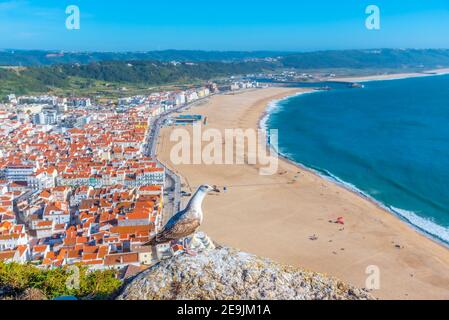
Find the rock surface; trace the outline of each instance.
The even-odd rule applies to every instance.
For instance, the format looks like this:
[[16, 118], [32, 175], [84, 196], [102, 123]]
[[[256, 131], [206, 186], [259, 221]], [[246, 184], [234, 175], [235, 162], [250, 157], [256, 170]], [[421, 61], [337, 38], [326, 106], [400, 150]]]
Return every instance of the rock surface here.
[[20, 293], [16, 293], [12, 290], [4, 289], [5, 288], [0, 288], [0, 300], [47, 300], [47, 298], [43, 292], [41, 290], [33, 288], [28, 288], [19, 294]]
[[349, 286], [338, 280], [327, 276], [293, 267], [281, 265], [270, 260], [265, 259], [230, 248], [223, 247], [210, 250], [204, 250], [196, 256], [181, 254], [159, 263], [135, 277], [130, 283], [125, 286], [118, 298], [123, 300], [210, 299], [249, 299], [278, 299], [301, 300], [324, 299], [373, 299], [366, 291]]

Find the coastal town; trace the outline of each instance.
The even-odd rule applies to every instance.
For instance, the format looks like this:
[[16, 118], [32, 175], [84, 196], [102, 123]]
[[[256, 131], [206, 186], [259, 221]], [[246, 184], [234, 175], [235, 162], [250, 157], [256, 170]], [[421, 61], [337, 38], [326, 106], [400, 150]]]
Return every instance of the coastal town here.
[[[53, 314], [60, 304], [65, 312], [67, 301], [86, 304], [105, 317], [105, 313], [136, 312], [136, 307], [117, 309], [117, 305], [139, 301], [145, 315], [157, 311], [169, 318], [282, 317], [282, 313], [303, 315], [305, 305], [314, 317], [329, 312], [333, 318], [341, 309], [318, 308], [308, 301], [335, 300], [351, 307], [345, 315], [356, 314], [357, 301], [376, 301], [375, 311], [381, 300], [449, 300], [449, 39], [449, 1], [296, 1], [264, 2], [98, 1], [2, 0], [0, 6], [0, 301], [6, 310], [23, 311], [12, 306], [29, 301], [49, 301]], [[94, 306], [100, 304], [114, 304], [109, 308]], [[37, 308], [27, 308], [35, 316]]]
[[186, 90], [155, 92], [148, 95], [119, 98], [116, 103], [101, 105], [87, 97], [63, 97], [47, 95], [35, 96], [17, 96], [10, 93], [7, 103], [0, 105], [0, 261], [32, 264], [40, 268], [55, 268], [67, 265], [82, 265], [94, 270], [112, 269], [136, 272], [153, 264], [165, 256], [174, 254], [183, 247], [176, 245], [159, 245], [156, 250], [148, 246], [142, 246], [162, 228], [164, 224], [180, 207], [181, 187], [177, 177], [155, 158], [155, 147], [159, 128], [169, 115], [213, 94], [257, 87], [257, 83], [245, 81], [234, 81], [220, 86], [212, 82]]

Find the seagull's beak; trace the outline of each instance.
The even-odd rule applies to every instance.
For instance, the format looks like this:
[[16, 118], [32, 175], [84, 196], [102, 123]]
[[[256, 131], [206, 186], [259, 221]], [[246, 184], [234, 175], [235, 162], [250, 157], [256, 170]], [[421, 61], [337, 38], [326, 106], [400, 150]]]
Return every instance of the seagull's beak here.
[[211, 190], [214, 192], [220, 193], [220, 190], [216, 187], [215, 187]]

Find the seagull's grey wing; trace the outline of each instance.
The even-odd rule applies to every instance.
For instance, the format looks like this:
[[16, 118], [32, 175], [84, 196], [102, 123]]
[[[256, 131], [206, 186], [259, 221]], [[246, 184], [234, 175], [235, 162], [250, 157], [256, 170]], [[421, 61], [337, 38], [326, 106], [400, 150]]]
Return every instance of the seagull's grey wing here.
[[194, 219], [186, 217], [187, 210], [184, 209], [173, 216], [167, 223], [159, 233], [155, 236], [148, 242], [143, 245], [145, 246], [150, 245], [152, 246], [169, 242], [173, 240], [177, 240], [191, 234], [199, 227], [200, 223], [199, 219]]
[[166, 243], [175, 240], [188, 236], [194, 233], [200, 225], [199, 219], [185, 218], [183, 219], [179, 219], [176, 223], [169, 225], [167, 223], [166, 227], [151, 240], [145, 245], [154, 245]]
[[[187, 209], [184, 209], [178, 212], [173, 216], [172, 216], [163, 228], [163, 229], [167, 229], [172, 227], [174, 225], [180, 220], [184, 218], [184, 216], [186, 213]], [[162, 229], [161, 233], [163, 231]]]

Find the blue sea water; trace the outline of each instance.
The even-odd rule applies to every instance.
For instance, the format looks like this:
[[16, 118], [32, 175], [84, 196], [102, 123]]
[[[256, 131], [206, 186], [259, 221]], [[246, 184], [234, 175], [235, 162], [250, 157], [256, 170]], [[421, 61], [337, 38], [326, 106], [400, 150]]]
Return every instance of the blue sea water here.
[[279, 152], [294, 161], [335, 179], [374, 199], [422, 231], [444, 242], [449, 243], [449, 75], [407, 79], [366, 82], [364, 88], [353, 89], [340, 85], [334, 90], [296, 96], [278, 102], [276, 107], [272, 109], [266, 123], [267, 128], [275, 128], [279, 130]]

